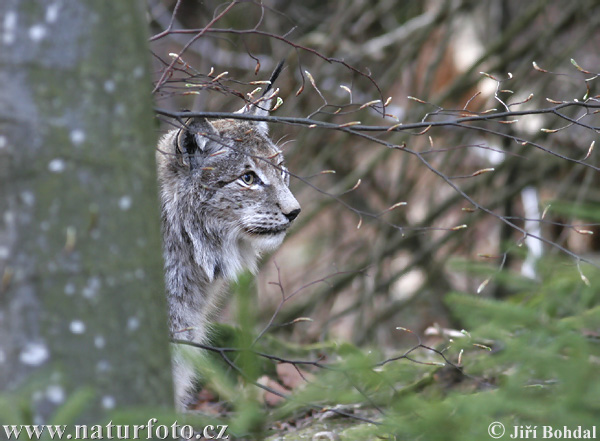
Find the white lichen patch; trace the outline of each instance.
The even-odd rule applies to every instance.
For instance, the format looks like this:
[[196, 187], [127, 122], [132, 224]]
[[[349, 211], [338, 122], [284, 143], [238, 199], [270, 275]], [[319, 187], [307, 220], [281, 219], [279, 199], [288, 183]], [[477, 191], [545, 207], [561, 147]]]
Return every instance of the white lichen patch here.
[[96, 369], [98, 373], [106, 372], [110, 370], [111, 366], [109, 362], [106, 360], [100, 360], [97, 364]]
[[136, 278], [140, 280], [143, 280], [145, 277], [145, 271], [141, 268], [137, 268], [134, 273]]
[[143, 66], [138, 66], [134, 68], [133, 73], [133, 77], [137, 79], [142, 77], [144, 74], [145, 70]]
[[48, 163], [48, 170], [53, 173], [61, 173], [65, 170], [66, 166], [66, 164], [64, 160], [59, 158], [55, 158]]
[[94, 345], [97, 349], [101, 349], [104, 348], [106, 343], [104, 337], [100, 335], [98, 335], [94, 337]]
[[99, 277], [91, 277], [88, 281], [86, 285], [83, 289], [82, 291], [82, 295], [86, 298], [90, 299], [95, 297], [98, 293], [101, 286], [101, 282]]
[[15, 223], [15, 213], [12, 211], [6, 210], [3, 217], [6, 225], [9, 229], [13, 227]]
[[45, 19], [47, 23], [53, 23], [57, 20], [60, 6], [58, 3], [54, 3], [50, 5], [49, 5], [46, 10]]
[[10, 253], [10, 252], [9, 248], [4, 246], [0, 246], [0, 259], [6, 259], [9, 257]]
[[49, 352], [47, 347], [44, 344], [37, 342], [26, 344], [19, 356], [19, 359], [22, 364], [33, 366], [38, 366], [45, 362], [49, 357]]
[[70, 132], [69, 137], [71, 141], [71, 143], [75, 145], [79, 145], [83, 143], [85, 141], [86, 137], [85, 132], [79, 129], [75, 129]]
[[[36, 425], [41, 425], [45, 423], [46, 421], [45, 417], [43, 415], [36, 413], [33, 418], [33, 423]], [[40, 392], [36, 393], [35, 392], [32, 400], [35, 402], [39, 401], [43, 398], [43, 394]]]
[[126, 211], [130, 209], [132, 202], [132, 201], [131, 197], [126, 195], [127, 196], [122, 196], [119, 200], [119, 208], [124, 211]]
[[114, 109], [114, 114], [118, 116], [124, 116], [127, 112], [127, 107], [122, 103], [117, 103]]
[[1, 348], [0, 351], [0, 365], [5, 363], [6, 361], [6, 357], [5, 353]]
[[116, 89], [116, 85], [114, 81], [112, 80], [106, 80], [104, 83], [104, 90], [108, 93], [113, 93]]
[[134, 331], [139, 328], [140, 322], [138, 318], [134, 316], [133, 317], [129, 317], [127, 321], [127, 330], [130, 331]]
[[21, 192], [21, 198], [24, 203], [28, 206], [30, 207], [34, 205], [35, 201], [35, 196], [33, 192], [27, 190]]
[[1, 136], [0, 134], [0, 149], [3, 149], [7, 147], [8, 143], [7, 138], [5, 136]]
[[57, 385], [51, 385], [47, 387], [46, 392], [46, 396], [49, 401], [56, 404], [60, 404], [60, 403], [64, 402], [65, 397], [65, 393], [63, 388], [61, 386]]
[[116, 401], [114, 397], [112, 396], [107, 395], [102, 397], [101, 403], [103, 408], [106, 409], [113, 409], [116, 405]]
[[70, 296], [74, 294], [76, 290], [75, 285], [72, 283], [70, 282], [65, 285], [64, 292], [66, 295]]
[[73, 320], [69, 325], [69, 330], [74, 334], [82, 334], [84, 333], [86, 328], [85, 323], [80, 320]]
[[4, 21], [3, 25], [4, 31], [2, 35], [2, 40], [5, 45], [10, 45], [14, 42], [16, 38], [17, 20], [17, 14], [13, 11], [8, 11], [4, 17]]
[[36, 24], [31, 27], [28, 32], [29, 37], [32, 41], [36, 42], [40, 41], [45, 38], [47, 34], [47, 30], [45, 26], [40, 24]]

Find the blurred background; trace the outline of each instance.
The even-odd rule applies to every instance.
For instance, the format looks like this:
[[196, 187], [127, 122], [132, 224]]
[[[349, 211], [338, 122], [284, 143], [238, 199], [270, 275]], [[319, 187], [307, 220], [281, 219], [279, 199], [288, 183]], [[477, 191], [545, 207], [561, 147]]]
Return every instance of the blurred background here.
[[[558, 269], [585, 281], [597, 269], [584, 261], [598, 262], [598, 219], [588, 213], [600, 201], [597, 153], [593, 151], [600, 119], [593, 109], [572, 105], [554, 113], [539, 111], [576, 100], [598, 104], [598, 87], [600, 3], [591, 0], [478, 2], [465, 0], [406, 2], [391, 0], [365, 1], [242, 2], [234, 5], [217, 1], [150, 0], [148, 4], [156, 85], [156, 106], [161, 109], [232, 112], [243, 106], [246, 95], [258, 86], [250, 82], [267, 79], [279, 59], [286, 59], [285, 69], [276, 84], [283, 103], [272, 116], [303, 118], [342, 125], [355, 122], [384, 129], [365, 132], [371, 139], [340, 130], [281, 122], [270, 124], [272, 137], [284, 150], [292, 177], [291, 188], [304, 208], [282, 248], [264, 262], [256, 283], [259, 329], [267, 324], [275, 312], [274, 324], [286, 324], [304, 316], [311, 319], [277, 329], [288, 340], [303, 343], [332, 339], [393, 348], [415, 339], [395, 329], [402, 326], [422, 335], [438, 335], [443, 328], [462, 328], [443, 301], [448, 293], [459, 291], [482, 297], [523, 300], [523, 291]], [[386, 131], [386, 127], [447, 120], [480, 115], [477, 121], [426, 128], [427, 124], [408, 130]], [[508, 111], [521, 113], [486, 121], [483, 116]], [[178, 123], [161, 117], [161, 133]], [[579, 290], [563, 292], [565, 302]], [[175, 61], [173, 72], [165, 77], [166, 67]], [[281, 305], [282, 295], [293, 297]]]
[[[595, 146], [599, 131], [600, 2], [594, 0], [470, 1], [255, 1], [177, 0], [56, 2], [0, 1], [0, 68], [5, 106], [0, 106], [0, 421], [36, 424], [44, 422], [134, 424], [181, 419], [173, 413], [154, 162], [155, 137], [183, 123], [173, 115], [185, 108], [210, 118], [228, 117], [258, 96], [279, 60], [286, 60], [269, 124], [272, 139], [285, 151], [293, 191], [303, 208], [281, 249], [264, 259], [258, 275], [244, 274], [230, 287], [233, 297], [210, 344], [194, 352], [202, 383], [191, 418], [199, 428], [218, 421], [229, 427], [233, 438], [257, 440], [311, 427], [312, 433], [287, 439], [318, 439], [316, 432], [328, 429], [327, 439], [355, 440], [392, 439], [460, 440], [481, 439], [491, 422], [503, 422], [509, 428], [554, 424], [557, 428], [596, 427], [600, 410], [600, 257], [600, 164]], [[148, 27], [152, 64], [152, 97], [143, 64], [148, 54]]]

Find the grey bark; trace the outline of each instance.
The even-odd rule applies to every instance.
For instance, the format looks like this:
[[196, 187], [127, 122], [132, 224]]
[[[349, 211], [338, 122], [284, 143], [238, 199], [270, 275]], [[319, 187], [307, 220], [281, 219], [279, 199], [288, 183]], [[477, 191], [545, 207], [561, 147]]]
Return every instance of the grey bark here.
[[[154, 161], [155, 127], [152, 118], [144, 11], [140, 1], [105, 0], [67, 1], [1, 0], [0, 9], [0, 391], [11, 393], [28, 388], [36, 421], [45, 421], [76, 391], [89, 387], [95, 394], [81, 420], [99, 420], [111, 409], [139, 405], [171, 405], [172, 397]], [[38, 380], [32, 388], [31, 376]]]

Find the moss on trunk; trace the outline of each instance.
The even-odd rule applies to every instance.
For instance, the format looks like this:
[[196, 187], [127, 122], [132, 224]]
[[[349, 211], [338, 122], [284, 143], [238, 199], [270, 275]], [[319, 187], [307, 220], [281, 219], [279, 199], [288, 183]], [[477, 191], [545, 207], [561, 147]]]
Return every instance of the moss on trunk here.
[[4, 26], [0, 40], [0, 213], [0, 276], [3, 280], [0, 292], [0, 383], [12, 392], [27, 383], [33, 372], [45, 379], [31, 393], [36, 414], [43, 420], [80, 388], [91, 388], [96, 394], [88, 414], [98, 416], [115, 407], [171, 404], [170, 364], [166, 320], [154, 158], [156, 126], [153, 122], [144, 12], [140, 1], [100, 0], [55, 3], [24, 0], [4, 0], [0, 6]]

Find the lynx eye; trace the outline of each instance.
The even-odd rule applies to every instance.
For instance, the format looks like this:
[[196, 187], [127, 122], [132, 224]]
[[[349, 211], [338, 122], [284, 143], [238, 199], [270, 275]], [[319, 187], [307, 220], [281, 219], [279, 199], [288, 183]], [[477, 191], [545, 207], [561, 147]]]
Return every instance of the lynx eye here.
[[250, 186], [256, 183], [258, 183], [259, 179], [257, 175], [253, 172], [248, 172], [246, 173], [240, 177], [241, 180], [245, 185]]

